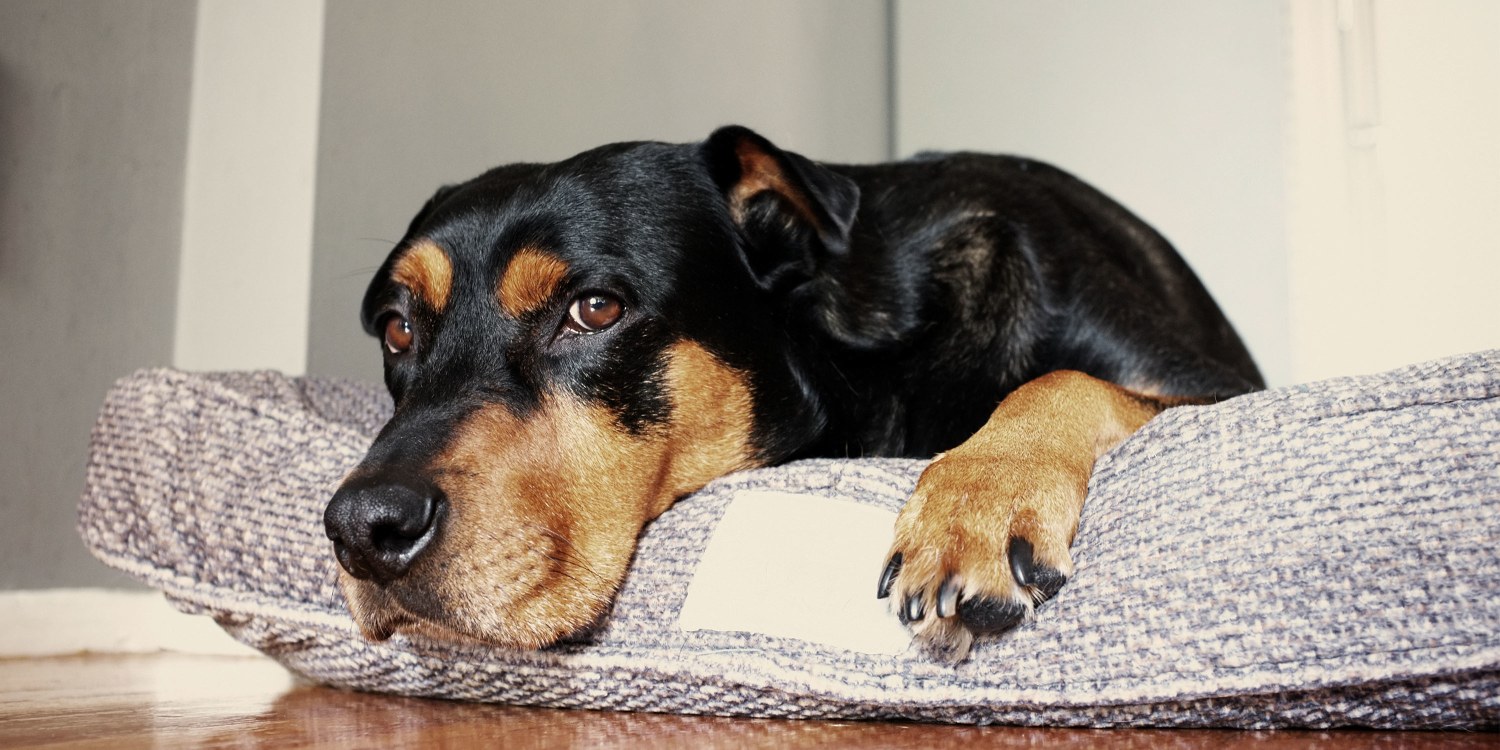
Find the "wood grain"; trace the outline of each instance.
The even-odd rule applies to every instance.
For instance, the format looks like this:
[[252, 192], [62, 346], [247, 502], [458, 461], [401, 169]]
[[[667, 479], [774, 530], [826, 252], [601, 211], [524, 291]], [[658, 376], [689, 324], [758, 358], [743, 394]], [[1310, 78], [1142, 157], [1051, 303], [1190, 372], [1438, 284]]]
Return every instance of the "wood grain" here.
[[874, 747], [934, 749], [943, 747], [1152, 748], [1456, 748], [1495, 747], [1496, 735], [1380, 732], [1246, 732], [1207, 730], [1081, 730], [903, 724], [899, 723], [757, 720], [522, 708], [361, 694], [298, 683], [276, 663], [260, 658], [211, 657], [161, 654], [146, 656], [93, 656], [0, 660], [0, 748], [274, 747], [279, 748], [601, 748], [789, 748]]

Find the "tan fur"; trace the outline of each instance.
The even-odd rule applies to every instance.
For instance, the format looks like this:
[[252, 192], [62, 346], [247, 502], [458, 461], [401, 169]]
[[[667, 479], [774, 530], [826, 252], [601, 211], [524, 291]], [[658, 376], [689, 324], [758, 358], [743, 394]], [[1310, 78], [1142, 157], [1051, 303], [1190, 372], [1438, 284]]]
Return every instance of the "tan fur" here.
[[750, 443], [753, 415], [753, 401], [745, 375], [725, 365], [696, 343], [681, 342], [668, 352], [667, 380], [673, 403], [672, 428], [667, 438], [665, 484], [667, 491], [658, 498], [652, 517], [667, 509], [672, 500], [695, 491], [713, 479], [733, 471], [752, 467], [757, 464]]
[[500, 306], [511, 317], [518, 318], [540, 307], [551, 299], [568, 273], [568, 265], [551, 253], [532, 248], [522, 248], [510, 260], [497, 286], [497, 294]]
[[440, 314], [446, 309], [452, 287], [453, 268], [450, 258], [439, 246], [429, 240], [420, 240], [409, 247], [397, 260], [392, 270], [392, 279], [405, 286]]
[[733, 219], [740, 224], [746, 219], [744, 214], [748, 201], [760, 193], [770, 191], [784, 198], [803, 219], [813, 226], [820, 225], [817, 215], [800, 191], [795, 189], [775, 158], [746, 141], [742, 141], [736, 150], [741, 170], [741, 178], [729, 192], [729, 205]]
[[898, 517], [892, 552], [903, 552], [903, 564], [891, 595], [898, 608], [913, 594], [922, 595], [926, 617], [912, 626], [920, 637], [935, 639], [968, 638], [954, 631], [957, 623], [934, 616], [938, 588], [953, 574], [961, 587], [961, 600], [978, 596], [1012, 600], [1030, 608], [1036, 592], [1022, 589], [1012, 578], [1008, 555], [1011, 537], [1023, 537], [1033, 544], [1034, 559], [1070, 577], [1074, 569], [1069, 552], [1095, 461], [1132, 434], [1160, 411], [1162, 406], [1125, 389], [1078, 372], [1060, 370], [1024, 384], [1004, 400], [981, 429], [966, 442], [936, 459], [922, 474], [913, 496]]
[[479, 409], [460, 425], [448, 447], [431, 468], [431, 477], [449, 498], [449, 515], [440, 537], [391, 594], [346, 577], [343, 581], [353, 612], [368, 636], [385, 637], [396, 630], [459, 635], [509, 646], [540, 647], [585, 626], [606, 610], [626, 570], [641, 528], [680, 497], [729, 472], [755, 465], [750, 445], [751, 396], [743, 375], [725, 366], [698, 345], [684, 342], [667, 351], [666, 377], [673, 408], [669, 422], [643, 435], [631, 435], [618, 425], [607, 409], [550, 392], [536, 411], [520, 418], [497, 404]]

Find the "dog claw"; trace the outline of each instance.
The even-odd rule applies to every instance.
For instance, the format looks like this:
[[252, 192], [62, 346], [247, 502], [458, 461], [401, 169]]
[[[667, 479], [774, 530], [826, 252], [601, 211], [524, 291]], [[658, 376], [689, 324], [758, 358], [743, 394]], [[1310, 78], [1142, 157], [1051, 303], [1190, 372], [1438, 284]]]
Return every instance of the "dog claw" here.
[[877, 599], [886, 599], [889, 595], [890, 589], [901, 569], [904, 555], [900, 552], [896, 552], [887, 563], [879, 579], [877, 591]]
[[1021, 537], [1011, 537], [1008, 556], [1011, 570], [1015, 582], [1021, 586], [1031, 585], [1034, 561], [1033, 554], [1033, 547], [1029, 541]]
[[953, 616], [957, 611], [960, 587], [954, 577], [949, 576], [939, 589], [935, 611], [938, 618], [947, 618]]
[[905, 624], [922, 620], [925, 615], [925, 605], [923, 601], [921, 593], [916, 593], [909, 596], [898, 614], [901, 621]]
[[1018, 585], [1027, 589], [1037, 603], [1048, 600], [1059, 591], [1066, 581], [1066, 576], [1049, 566], [1035, 562], [1033, 545], [1023, 537], [1012, 537], [1010, 541], [1009, 560], [1012, 575]]

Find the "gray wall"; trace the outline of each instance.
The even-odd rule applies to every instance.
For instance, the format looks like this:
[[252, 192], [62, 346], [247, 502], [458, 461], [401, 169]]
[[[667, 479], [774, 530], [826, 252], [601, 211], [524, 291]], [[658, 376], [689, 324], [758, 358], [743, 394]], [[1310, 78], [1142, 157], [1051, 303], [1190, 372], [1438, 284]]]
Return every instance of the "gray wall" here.
[[401, 0], [328, 0], [316, 204], [308, 372], [379, 379], [381, 358], [357, 325], [358, 302], [370, 275], [424, 200], [441, 184], [466, 179], [493, 165], [514, 161], [559, 159], [604, 142], [639, 139], [692, 142], [730, 121], [750, 125], [782, 145], [821, 159], [861, 161], [883, 159], [889, 150], [886, 4], [863, 0], [746, 2], [689, 0], [448, 2], [438, 6]]
[[170, 364], [183, 187], [195, 4], [191, 2], [8, 0], [0, 3], [0, 304], [5, 342], [0, 367], [0, 426], [7, 433], [0, 454], [0, 589], [121, 582], [86, 553], [73, 530], [89, 431], [102, 396], [113, 379], [140, 366]]

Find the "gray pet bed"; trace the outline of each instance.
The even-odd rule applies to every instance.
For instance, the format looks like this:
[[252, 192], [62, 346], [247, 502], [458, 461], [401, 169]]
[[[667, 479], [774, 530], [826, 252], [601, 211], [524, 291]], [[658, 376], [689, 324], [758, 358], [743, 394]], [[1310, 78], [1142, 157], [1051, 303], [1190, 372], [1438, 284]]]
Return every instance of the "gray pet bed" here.
[[[1388, 373], [1272, 390], [1213, 406], [1172, 409], [1099, 463], [1074, 549], [1077, 575], [1034, 619], [1006, 636], [978, 644], [969, 661], [955, 668], [930, 662], [915, 650], [846, 647], [748, 624], [742, 631], [679, 616], [709, 548], [721, 575], [737, 563], [715, 540], [720, 521], [777, 493], [825, 498], [807, 505], [894, 512], [910, 491], [923, 463], [905, 460], [819, 460], [727, 476], [675, 506], [647, 529], [614, 612], [596, 633], [535, 653], [453, 646], [398, 637], [376, 645], [359, 639], [335, 583], [335, 564], [321, 525], [322, 505], [390, 412], [378, 386], [265, 373], [201, 375], [155, 369], [122, 380], [108, 396], [95, 431], [79, 527], [94, 555], [162, 590], [180, 609], [212, 615], [232, 635], [316, 682], [369, 691], [530, 705], [770, 717], [856, 718], [1075, 726], [1150, 726], [1494, 728], [1500, 716], [1500, 350], [1418, 365]], [[857, 560], [858, 580], [828, 594], [863, 603], [873, 595], [880, 559]], [[888, 537], [858, 541], [879, 555]], [[776, 538], [771, 550], [797, 543]]]

